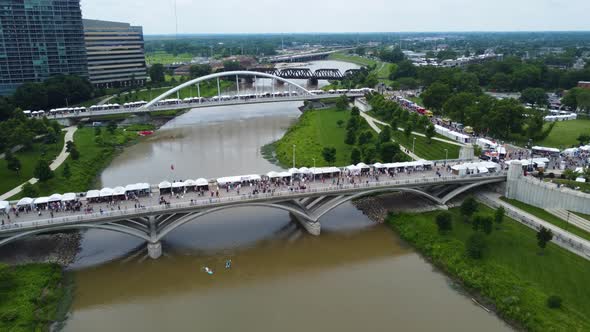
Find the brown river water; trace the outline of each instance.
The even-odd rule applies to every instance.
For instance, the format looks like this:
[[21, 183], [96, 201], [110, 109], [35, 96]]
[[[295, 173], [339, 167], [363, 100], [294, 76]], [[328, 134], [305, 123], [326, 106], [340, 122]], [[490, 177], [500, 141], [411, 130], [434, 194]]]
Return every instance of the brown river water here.
[[[495, 316], [474, 305], [470, 298], [456, 289], [450, 280], [437, 271], [384, 225], [375, 224], [351, 204], [344, 204], [322, 218], [322, 236], [314, 237], [301, 230], [286, 212], [256, 208], [236, 208], [205, 216], [170, 233], [163, 242], [163, 256], [155, 261], [147, 258], [144, 243], [128, 236], [99, 231], [88, 231], [83, 234], [82, 249], [71, 269], [75, 273], [76, 289], [70, 317], [63, 330], [68, 331], [393, 331], [507, 331], [511, 329]], [[279, 169], [262, 158], [260, 147], [281, 137], [285, 131], [299, 116], [298, 103], [282, 103], [193, 110], [169, 122], [153, 136], [127, 149], [102, 173], [101, 180], [105, 187], [138, 182], [158, 183], [163, 180], [261, 173]], [[214, 269], [213, 276], [203, 272], [204, 266]], [[231, 269], [223, 268], [227, 259], [233, 260]]]

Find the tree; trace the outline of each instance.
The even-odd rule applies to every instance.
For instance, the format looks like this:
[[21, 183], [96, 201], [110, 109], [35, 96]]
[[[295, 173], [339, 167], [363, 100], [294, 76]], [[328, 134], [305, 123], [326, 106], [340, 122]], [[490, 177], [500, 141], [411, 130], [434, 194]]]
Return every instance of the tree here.
[[74, 160], [78, 160], [80, 156], [80, 154], [76, 147], [74, 146], [70, 151], [70, 157]]
[[476, 96], [473, 94], [465, 92], [461, 92], [452, 96], [444, 103], [443, 108], [444, 113], [454, 120], [461, 123], [465, 123], [467, 115], [468, 109], [473, 106], [476, 101]]
[[361, 162], [361, 153], [359, 149], [355, 147], [351, 150], [351, 155], [350, 160], [351, 158], [351, 163], [356, 165], [357, 164]]
[[25, 197], [33, 198], [39, 196], [39, 192], [37, 190], [31, 183], [27, 182], [22, 188], [22, 192]]
[[372, 141], [374, 136], [372, 132], [367, 130], [361, 133], [358, 138], [358, 144], [360, 145], [364, 145]]
[[432, 143], [432, 139], [435, 135], [436, 134], [435, 127], [432, 123], [426, 127], [425, 135], [426, 135], [427, 140], [427, 144], [431, 144]]
[[67, 141], [66, 144], [66, 152], [70, 152], [74, 147], [75, 149], [75, 143], [72, 141]]
[[427, 89], [422, 93], [421, 97], [426, 107], [432, 109], [440, 111], [443, 107], [444, 103], [448, 100], [451, 94], [450, 89], [448, 85], [443, 83], [435, 82]]
[[473, 259], [481, 259], [487, 246], [486, 240], [485, 236], [481, 233], [475, 232], [467, 239], [466, 244], [466, 252], [469, 257]]
[[460, 207], [460, 211], [463, 216], [468, 220], [477, 210], [478, 208], [478, 204], [474, 197], [472, 196], [468, 196], [463, 202]]
[[165, 70], [163, 65], [161, 64], [154, 64], [150, 67], [149, 72], [150, 78], [152, 82], [156, 83], [160, 83], [165, 82]]
[[15, 157], [10, 149], [6, 149], [5, 155], [6, 165], [8, 169], [17, 173], [17, 175], [20, 175], [21, 164], [20, 160]]
[[521, 92], [521, 96], [520, 98], [521, 102], [533, 105], [534, 106], [546, 106], [548, 103], [548, 96], [542, 88], [526, 88]]
[[477, 231], [481, 229], [486, 235], [487, 235], [491, 234], [493, 227], [492, 228], [493, 223], [493, 219], [491, 217], [487, 216], [480, 215], [476, 215], [473, 219], [472, 226], [474, 231]]
[[391, 140], [391, 130], [389, 126], [387, 126], [379, 133], [378, 138], [378, 140], [380, 144], [384, 143], [392, 141]]
[[585, 145], [589, 143], [590, 141], [590, 134], [580, 134], [577, 139], [579, 141], [580, 145]]
[[208, 75], [212, 72], [212, 69], [210, 65], [206, 64], [197, 64], [195, 65], [191, 65], [189, 69], [189, 71], [191, 78], [196, 78]]
[[406, 138], [407, 139], [409, 140], [412, 134], [414, 128], [413, 128], [414, 126], [412, 122], [408, 121], [404, 129], [404, 134]]
[[373, 146], [364, 146], [362, 151], [362, 158], [364, 162], [368, 164], [372, 164], [376, 162], [377, 152], [375, 147]]
[[504, 207], [501, 206], [495, 211], [494, 216], [494, 220], [498, 227], [501, 225], [504, 219], [505, 211]]
[[243, 68], [239, 61], [230, 61], [232, 60], [223, 62], [223, 70], [226, 71], [238, 71], [243, 69]]
[[337, 124], [339, 128], [343, 128], [342, 127], [344, 123], [344, 121], [340, 119], [340, 120], [337, 121]]
[[400, 153], [400, 149], [399, 145], [390, 141], [384, 143], [380, 145], [380, 152], [381, 160], [385, 162], [387, 162], [394, 161], [395, 157]]
[[562, 298], [556, 295], [552, 295], [547, 298], [547, 306], [552, 309], [556, 309], [561, 308], [562, 304]]
[[438, 214], [436, 218], [436, 222], [438, 227], [439, 233], [445, 233], [451, 230], [452, 230], [452, 215], [448, 212], [443, 212]]
[[339, 97], [336, 102], [336, 108], [339, 110], [346, 110], [348, 107], [349, 101], [345, 94]]
[[537, 242], [539, 247], [543, 250], [546, 248], [547, 243], [553, 239], [553, 235], [552, 231], [544, 227], [541, 227], [541, 228], [537, 234]]
[[345, 140], [345, 144], [350, 145], [354, 145], [356, 141], [356, 137], [355, 130], [353, 129], [349, 129], [346, 134]]
[[71, 172], [70, 168], [69, 163], [65, 163], [62, 173], [63, 177], [67, 179], [69, 179], [71, 176]]
[[107, 126], [107, 131], [112, 135], [114, 134], [116, 129], [117, 129], [117, 125], [114, 121], [110, 121]]
[[101, 128], [102, 127], [99, 126], [95, 127], [95, 136], [100, 136], [102, 132], [101, 133]]
[[332, 164], [335, 162], [336, 158], [336, 149], [332, 147], [325, 147], [322, 151], [322, 155], [324, 159], [328, 164]]
[[34, 171], [34, 175], [39, 181], [44, 182], [52, 178], [53, 176], [53, 171], [50, 169], [49, 164], [46, 160], [42, 159], [40, 159], [37, 164]]

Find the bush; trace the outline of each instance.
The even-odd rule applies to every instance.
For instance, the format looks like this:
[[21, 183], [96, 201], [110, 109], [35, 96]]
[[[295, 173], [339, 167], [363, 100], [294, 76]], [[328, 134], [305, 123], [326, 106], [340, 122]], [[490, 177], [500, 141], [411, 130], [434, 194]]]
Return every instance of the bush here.
[[548, 297], [547, 302], [547, 306], [552, 309], [556, 309], [561, 308], [562, 304], [562, 300], [561, 297], [555, 295], [551, 295], [553, 296]]
[[485, 250], [487, 246], [485, 237], [482, 233], [476, 232], [470, 236], [467, 240], [466, 245], [466, 252], [469, 257], [473, 259], [481, 259]]
[[448, 212], [442, 212], [436, 216], [436, 222], [438, 227], [439, 233], [444, 233], [449, 231], [452, 230], [452, 215]]

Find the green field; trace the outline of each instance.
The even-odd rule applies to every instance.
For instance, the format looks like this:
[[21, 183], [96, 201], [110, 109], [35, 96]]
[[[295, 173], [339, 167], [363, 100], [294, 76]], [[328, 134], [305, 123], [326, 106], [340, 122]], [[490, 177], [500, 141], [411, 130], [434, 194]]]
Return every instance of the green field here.
[[[465, 255], [465, 241], [473, 232], [471, 225], [462, 221], [458, 209], [450, 209], [453, 216], [453, 230], [442, 236], [437, 230], [435, 218], [439, 211], [422, 214], [403, 214], [390, 216], [388, 222], [407, 241], [416, 247], [421, 253], [430, 258], [433, 263], [461, 281], [463, 285], [488, 299], [505, 318], [515, 321], [527, 330], [534, 331], [590, 331], [590, 289], [586, 286], [590, 278], [590, 265], [588, 261], [549, 242], [543, 255], [537, 245], [536, 232], [509, 218], [505, 219], [499, 231], [495, 226], [491, 235], [486, 236], [488, 247], [482, 260], [472, 260]], [[563, 299], [562, 309], [547, 308], [546, 301], [550, 295], [557, 295]], [[486, 207], [480, 205], [477, 213], [490, 215], [494, 212]]]
[[577, 215], [582, 218], [586, 219], [586, 220], [590, 221], [590, 215], [580, 213], [576, 212], [571, 212]]
[[291, 127], [283, 137], [275, 143], [275, 151], [280, 164], [286, 167], [292, 167], [292, 163], [293, 145], [296, 144], [296, 167], [313, 167], [314, 163], [313, 158], [315, 158], [316, 166], [328, 166], [323, 158], [321, 153], [324, 147], [332, 147], [336, 148], [336, 160], [335, 165], [341, 166], [350, 164], [350, 156], [352, 147], [344, 143], [346, 131], [345, 126], [338, 127], [337, 122], [339, 119], [346, 123], [350, 117], [350, 111], [340, 111], [333, 109], [326, 109], [322, 110], [307, 111], [300, 118], [297, 124]]
[[362, 66], [367, 66], [377, 64], [377, 61], [363, 57], [355, 55], [350, 55], [342, 53], [332, 53], [329, 57], [330, 60], [334, 60], [348, 62], [356, 64]]
[[448, 159], [455, 159], [459, 158], [460, 147], [456, 145], [446, 143], [435, 140], [431, 140], [431, 144], [427, 144], [427, 138], [412, 134], [408, 140], [403, 132], [398, 130], [399, 131], [392, 131], [392, 136], [394, 140], [411, 151], [413, 143], [413, 139], [416, 138], [415, 145], [415, 149], [414, 153], [421, 158], [428, 160], [444, 160], [446, 156], [445, 148], [448, 150]]
[[169, 64], [178, 63], [183, 62], [181, 63], [189, 62], [193, 59], [193, 55], [186, 53], [179, 54], [175, 56], [175, 55], [162, 51], [146, 53], [146, 63], [149, 65], [155, 64], [157, 63], [166, 65]]
[[47, 160], [51, 163], [62, 150], [64, 143], [64, 133], [62, 133], [56, 144], [52, 144], [34, 143], [32, 149], [28, 151], [20, 151], [15, 153], [14, 155], [21, 163], [21, 168], [19, 174], [7, 168], [5, 159], [0, 159], [0, 193], [4, 193], [9, 191], [27, 181], [33, 177], [34, 170], [39, 160], [43, 158]]
[[534, 144], [540, 146], [553, 147], [563, 149], [579, 145], [577, 139], [580, 134], [590, 134], [590, 120], [584, 119], [579, 119], [577, 120], [557, 122], [548, 137], [539, 142], [534, 142]]
[[[67, 161], [58, 168], [55, 172], [55, 176], [44, 183], [38, 183], [34, 185], [41, 195], [50, 195], [56, 193], [79, 192], [87, 191], [93, 187], [98, 175], [110, 162], [115, 155], [117, 148], [121, 147], [138, 137], [136, 133], [129, 131], [125, 132], [121, 129], [117, 129], [114, 134], [111, 134], [103, 127], [100, 136], [103, 144], [97, 144], [94, 128], [86, 127], [78, 130], [74, 136], [74, 141], [80, 154], [79, 159], [75, 161], [68, 157]], [[69, 179], [63, 178], [63, 169], [66, 163], [70, 164], [71, 175]], [[13, 199], [22, 197], [22, 193], [13, 198]]]
[[502, 197], [501, 199], [506, 202], [518, 208], [535, 216], [556, 226], [574, 234], [583, 238], [590, 241], [590, 233], [577, 227], [573, 225], [568, 224], [567, 221], [557, 217], [548, 212], [543, 209], [534, 206], [515, 200]]
[[49, 331], [49, 325], [58, 317], [58, 309], [66, 291], [64, 286], [61, 268], [54, 264], [27, 264], [29, 265], [9, 266], [0, 265], [0, 331], [22, 332], [37, 331]]
[[[123, 104], [128, 102], [141, 101], [149, 101], [157, 97], [172, 88], [167, 87], [165, 88], [156, 88], [149, 90], [145, 89], [124, 94], [111, 99], [110, 103], [114, 103]], [[204, 82], [200, 84], [200, 89], [201, 97], [211, 97], [218, 94], [217, 85], [215, 81], [210, 81], [208, 82]], [[172, 94], [166, 98], [178, 98], [183, 99], [189, 97], [197, 97], [198, 93], [196, 85], [181, 90], [177, 93]], [[235, 82], [221, 81], [220, 86], [222, 94], [230, 92], [234, 93], [235, 86]]]

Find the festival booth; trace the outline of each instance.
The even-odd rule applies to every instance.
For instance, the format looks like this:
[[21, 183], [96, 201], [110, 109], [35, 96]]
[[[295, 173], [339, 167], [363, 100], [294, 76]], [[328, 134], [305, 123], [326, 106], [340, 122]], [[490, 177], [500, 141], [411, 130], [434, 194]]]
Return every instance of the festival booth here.
[[195, 181], [196, 189], [200, 191], [201, 190], [205, 191], [209, 190], [209, 181], [206, 179], [204, 178], [200, 178]]
[[226, 187], [230, 185], [238, 184], [242, 184], [243, 186], [257, 182], [261, 181], [262, 179], [260, 175], [244, 175], [240, 176], [235, 176], [218, 178], [217, 183], [222, 187]]
[[531, 171], [537, 170], [541, 171], [545, 170], [549, 162], [549, 158], [532, 158], [534, 159], [512, 160], [505, 162], [509, 165], [513, 164], [517, 164], [521, 165], [522, 169], [530, 172]]
[[560, 152], [560, 150], [559, 149], [547, 147], [533, 146], [532, 149], [533, 155], [550, 156], [559, 156]]
[[168, 194], [172, 192], [172, 185], [171, 183], [167, 181], [162, 181], [158, 186], [160, 193], [160, 195], [164, 194]]
[[339, 168], [335, 167], [322, 167], [320, 168], [314, 168], [310, 169], [311, 173], [316, 179], [319, 178], [329, 177], [330, 178], [337, 176], [339, 176], [342, 171]]
[[47, 206], [49, 202], [49, 197], [40, 197], [35, 199], [34, 198], [33, 204], [36, 208], [41, 209], [45, 209]]
[[463, 176], [473, 174], [483, 174], [499, 172], [501, 168], [499, 164], [491, 162], [481, 162], [477, 163], [467, 163], [463, 164], [455, 165], [451, 167], [452, 172], [454, 175]]
[[194, 191], [196, 191], [196, 181], [191, 179], [188, 179], [184, 181], [185, 192]]
[[5, 201], [0, 201], [0, 213], [7, 214], [8, 214], [10, 210], [10, 206], [9, 202]]
[[95, 202], [99, 200], [100, 196], [100, 191], [98, 190], [91, 190], [86, 193], [86, 197], [89, 202]]
[[120, 186], [113, 188], [113, 195], [112, 193], [113, 198], [115, 198], [121, 200], [125, 200], [127, 199], [126, 194], [126, 190], [124, 187]]
[[31, 209], [33, 204], [33, 199], [28, 197], [24, 197], [17, 202], [16, 207], [21, 211], [25, 209]]
[[345, 167], [346, 170], [348, 175], [355, 176], [359, 176], [361, 173], [362, 168], [356, 165], [352, 165]]
[[59, 194], [54, 194], [50, 196], [48, 200], [49, 203], [57, 203], [62, 201], [63, 197], [63, 195]]
[[62, 197], [61, 201], [64, 203], [66, 203], [76, 201], [77, 197], [75, 193], [66, 193], [62, 195]]
[[181, 181], [177, 181], [173, 183], [172, 184], [172, 192], [175, 194], [181, 194], [185, 192], [185, 183]]
[[115, 191], [111, 188], [106, 187], [100, 190], [100, 196], [101, 200], [107, 200], [113, 197], [114, 192]]

